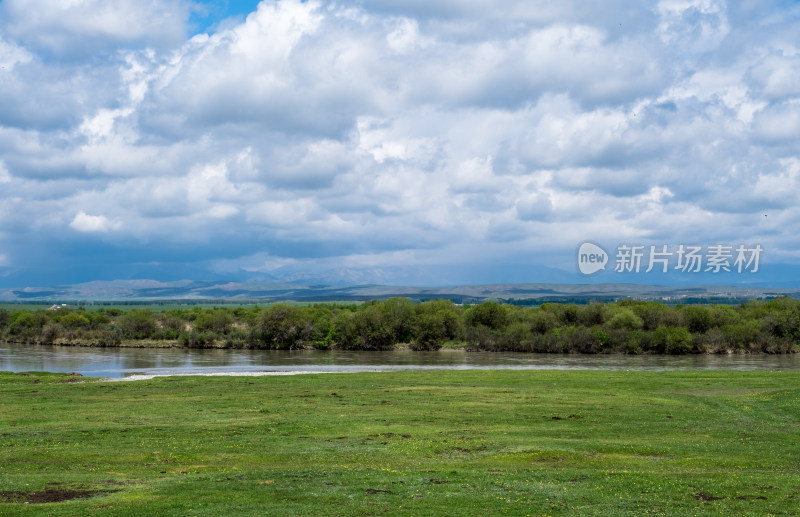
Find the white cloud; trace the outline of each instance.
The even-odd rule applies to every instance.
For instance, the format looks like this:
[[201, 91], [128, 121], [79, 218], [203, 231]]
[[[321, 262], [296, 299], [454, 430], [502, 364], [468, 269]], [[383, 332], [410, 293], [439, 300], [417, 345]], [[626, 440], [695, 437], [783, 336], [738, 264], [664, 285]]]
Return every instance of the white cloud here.
[[117, 0], [113, 2], [98, 0], [4, 0], [0, 6], [0, 12], [8, 18], [7, 32], [27, 45], [45, 49], [56, 54], [65, 55], [109, 49], [116, 45], [140, 43], [162, 46], [175, 44], [184, 37], [190, 4], [186, 1], [158, 0]]
[[265, 201], [254, 206], [249, 210], [248, 217], [248, 221], [265, 224], [274, 228], [290, 228], [314, 223], [320, 220], [322, 215], [315, 202], [309, 199], [294, 199], [296, 200], [276, 201]]
[[113, 221], [102, 215], [87, 215], [84, 211], [80, 211], [75, 216], [69, 226], [77, 231], [93, 233], [100, 232], [100, 233], [117, 230], [121, 229], [122, 223], [118, 221]]
[[546, 193], [535, 193], [535, 194], [527, 196], [519, 200], [516, 204], [516, 209], [518, 217], [522, 220], [529, 221], [543, 221], [549, 219], [553, 214], [553, 205], [550, 196]]
[[22, 47], [13, 43], [9, 43], [0, 38], [0, 71], [4, 74], [11, 72], [16, 65], [28, 63], [33, 60], [33, 55]]
[[731, 30], [726, 13], [726, 4], [724, 0], [662, 0], [658, 2], [657, 11], [660, 17], [659, 30], [661, 39], [667, 44], [672, 45], [685, 52], [700, 52], [712, 50], [718, 46]]
[[778, 143], [783, 141], [788, 142], [796, 142], [798, 133], [800, 135], [800, 97], [781, 103], [771, 105], [756, 113], [754, 117], [754, 132], [756, 136], [769, 142]]
[[[309, 264], [320, 259], [347, 264], [349, 257], [391, 257], [399, 267], [405, 261], [451, 261], [527, 254], [545, 245], [569, 250], [588, 233], [625, 239], [684, 233], [700, 224], [708, 234], [734, 232], [734, 219], [768, 206], [777, 225], [769, 230], [772, 239], [788, 249], [800, 219], [791, 209], [798, 182], [789, 161], [800, 153], [800, 89], [790, 27], [777, 16], [758, 23], [771, 30], [753, 31], [741, 11], [716, 0], [664, 0], [652, 9], [620, 4], [510, 1], [503, 10], [486, 1], [406, 2], [371, 0], [347, 7], [327, 1], [276, 0], [264, 2], [242, 22], [230, 20], [217, 31], [184, 38], [188, 2], [161, 0], [134, 2], [4, 0], [0, 5], [0, 123], [0, 207], [5, 227], [20, 228], [15, 239], [40, 238], [67, 225], [83, 233], [114, 233], [134, 243], [196, 244], [197, 255], [224, 265], [267, 252], [270, 264]], [[743, 226], [737, 231], [756, 237], [764, 228]]]
[[751, 81], [760, 89], [765, 99], [773, 100], [800, 96], [800, 74], [796, 73], [800, 65], [800, 49], [791, 54], [775, 51], [771, 54], [766, 56], [752, 67], [748, 74]]
[[9, 183], [13, 180], [6, 166], [2, 160], [0, 160], [0, 184]]

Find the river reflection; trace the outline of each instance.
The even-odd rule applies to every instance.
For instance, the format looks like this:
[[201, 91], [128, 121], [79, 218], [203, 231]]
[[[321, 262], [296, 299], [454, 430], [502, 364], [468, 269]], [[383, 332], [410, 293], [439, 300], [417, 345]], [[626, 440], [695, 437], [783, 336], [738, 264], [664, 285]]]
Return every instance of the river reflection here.
[[672, 356], [580, 355], [471, 352], [444, 350], [436, 352], [416, 352], [405, 350], [381, 352], [228, 350], [103, 348], [26, 345], [0, 343], [0, 371], [26, 371], [77, 372], [83, 375], [116, 378], [138, 375], [158, 375], [269, 372], [350, 372], [441, 369], [598, 369], [623, 370], [800, 370], [800, 354], [786, 355], [702, 355]]

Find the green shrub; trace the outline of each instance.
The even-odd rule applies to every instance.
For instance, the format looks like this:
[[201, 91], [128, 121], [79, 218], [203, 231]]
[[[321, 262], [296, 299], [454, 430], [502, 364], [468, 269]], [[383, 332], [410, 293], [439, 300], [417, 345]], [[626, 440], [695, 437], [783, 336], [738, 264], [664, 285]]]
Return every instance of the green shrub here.
[[533, 335], [528, 325], [522, 321], [510, 324], [503, 332], [499, 334], [497, 339], [498, 349], [504, 351], [530, 351], [533, 347]]
[[4, 309], [0, 309], [0, 337], [8, 326], [10, 318], [10, 314], [8, 310]]
[[531, 331], [538, 334], [546, 334], [556, 327], [558, 323], [557, 317], [553, 313], [553, 312], [540, 309], [533, 309], [527, 316], [527, 320], [529, 324]]
[[710, 328], [705, 334], [698, 336], [697, 343], [698, 352], [707, 353], [718, 353], [724, 351], [726, 348], [726, 339], [721, 329], [717, 328]]
[[383, 325], [387, 325], [391, 330], [393, 343], [407, 343], [412, 341], [414, 335], [415, 319], [416, 313], [414, 305], [411, 301], [406, 298], [395, 297], [384, 301], [378, 305], [382, 314], [381, 317]]
[[230, 312], [224, 309], [205, 310], [194, 319], [193, 328], [200, 332], [208, 331], [212, 331], [218, 334], [227, 334], [233, 325], [234, 319]]
[[189, 348], [210, 348], [214, 347], [217, 336], [211, 331], [200, 332], [193, 330], [189, 332], [182, 332], [178, 337], [178, 341], [179, 345]]
[[592, 302], [582, 307], [578, 310], [577, 321], [581, 326], [590, 327], [597, 325], [601, 325], [604, 321], [604, 315], [605, 311], [603, 303]]
[[639, 330], [627, 331], [621, 351], [627, 354], [638, 354], [651, 349], [651, 337], [649, 333]]
[[680, 327], [661, 325], [653, 332], [652, 339], [653, 344], [659, 352], [669, 354], [685, 354], [691, 352], [693, 348], [693, 342], [691, 333], [686, 328]]
[[485, 302], [469, 308], [465, 314], [465, 320], [470, 327], [482, 326], [492, 330], [498, 330], [504, 328], [508, 323], [508, 308], [495, 302]]
[[48, 345], [53, 344], [59, 337], [63, 331], [63, 328], [57, 323], [47, 323], [42, 330], [40, 336], [40, 343]]
[[616, 313], [608, 322], [608, 327], [612, 329], [635, 330], [641, 329], [644, 325], [644, 321], [631, 310], [632, 309], [625, 308]]
[[64, 315], [56, 317], [55, 320], [65, 328], [69, 329], [86, 328], [90, 326], [90, 320], [83, 314], [75, 312], [70, 312]]
[[296, 349], [306, 347], [313, 334], [313, 324], [311, 320], [302, 308], [286, 304], [276, 304], [263, 310], [257, 320], [253, 335], [254, 345], [260, 348], [279, 349]]
[[697, 305], [684, 306], [682, 312], [684, 322], [689, 332], [696, 333], [705, 333], [712, 325], [712, 312], [708, 307]]
[[757, 320], [744, 320], [732, 325], [725, 325], [721, 330], [725, 343], [727, 347], [735, 350], [740, 349], [747, 349], [757, 342], [761, 333], [761, 323]]
[[467, 350], [480, 351], [496, 351], [498, 344], [498, 334], [487, 327], [482, 325], [476, 326], [468, 326], [466, 330], [466, 346]]
[[155, 317], [151, 312], [146, 310], [136, 309], [128, 312], [119, 317], [115, 323], [116, 327], [119, 331], [122, 338], [127, 339], [151, 339], [157, 328]]
[[8, 330], [8, 334], [17, 338], [30, 339], [36, 336], [43, 325], [41, 319], [37, 317], [34, 313], [28, 312], [14, 312], [9, 319]]
[[438, 350], [444, 342], [456, 339], [460, 334], [460, 320], [457, 308], [448, 300], [436, 300], [421, 303], [416, 306], [416, 313], [413, 340], [411, 348], [415, 350]]

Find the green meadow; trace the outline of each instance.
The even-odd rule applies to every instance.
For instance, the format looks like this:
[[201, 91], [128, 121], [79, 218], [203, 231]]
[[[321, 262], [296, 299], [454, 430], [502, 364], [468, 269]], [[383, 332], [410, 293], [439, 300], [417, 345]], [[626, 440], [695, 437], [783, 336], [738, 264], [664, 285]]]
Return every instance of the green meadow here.
[[46, 373], [0, 374], [0, 515], [285, 515], [290, 516], [467, 515], [797, 515], [800, 497], [800, 372], [450, 371], [246, 377], [171, 377], [142, 381], [112, 381]]

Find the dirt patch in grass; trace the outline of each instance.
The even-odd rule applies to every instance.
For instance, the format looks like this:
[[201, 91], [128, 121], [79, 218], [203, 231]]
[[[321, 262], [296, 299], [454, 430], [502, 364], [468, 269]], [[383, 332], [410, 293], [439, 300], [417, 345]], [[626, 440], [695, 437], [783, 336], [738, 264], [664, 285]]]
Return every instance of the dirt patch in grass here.
[[102, 495], [115, 492], [118, 490], [85, 490], [54, 488], [46, 488], [48, 489], [37, 491], [8, 491], [0, 492], [0, 502], [7, 503], [22, 503], [35, 504], [60, 502], [77, 499], [89, 498], [98, 495]]
[[699, 492], [695, 494], [695, 498], [698, 500], [707, 501], [717, 501], [723, 499], [722, 497], [717, 497], [706, 494], [702, 492]]
[[398, 434], [390, 432], [388, 433], [372, 434], [368, 435], [368, 438], [372, 438], [383, 437], [388, 438], [397, 437], [395, 436], [400, 437], [406, 439], [410, 439], [412, 435], [406, 434]]

